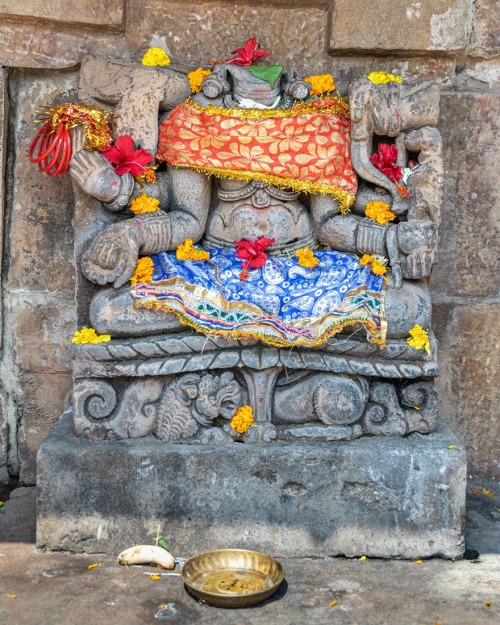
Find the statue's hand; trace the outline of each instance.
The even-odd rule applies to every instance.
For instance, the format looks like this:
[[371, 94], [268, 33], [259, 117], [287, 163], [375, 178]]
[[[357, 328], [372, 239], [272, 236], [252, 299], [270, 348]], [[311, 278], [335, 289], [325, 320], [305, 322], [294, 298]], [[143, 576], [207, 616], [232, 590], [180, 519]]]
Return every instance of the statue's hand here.
[[100, 233], [93, 241], [82, 257], [82, 271], [86, 278], [92, 282], [102, 285], [109, 283], [114, 283], [115, 288], [119, 288], [129, 280], [135, 271], [139, 250], [139, 242], [132, 229], [128, 223], [118, 223]]
[[[83, 191], [99, 200], [103, 202], [111, 202], [119, 195], [122, 184], [121, 178], [115, 172], [111, 164], [98, 152], [90, 152], [82, 150], [73, 154], [70, 164], [70, 174], [73, 179]], [[125, 176], [130, 176], [130, 174], [125, 174]]]
[[402, 272], [404, 277], [410, 279], [418, 279], [430, 276], [432, 266], [436, 259], [437, 237], [437, 228], [433, 222], [411, 221], [409, 222], [403, 222], [398, 225], [398, 237], [399, 248], [403, 255], [401, 259]]

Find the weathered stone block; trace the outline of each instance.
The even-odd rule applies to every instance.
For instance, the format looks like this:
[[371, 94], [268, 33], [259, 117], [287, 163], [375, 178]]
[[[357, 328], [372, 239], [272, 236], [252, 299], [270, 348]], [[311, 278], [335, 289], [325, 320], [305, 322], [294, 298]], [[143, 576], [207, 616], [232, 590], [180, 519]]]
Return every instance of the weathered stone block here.
[[496, 54], [500, 51], [500, 13], [498, 0], [474, 0], [475, 9], [474, 18], [472, 26], [471, 43], [469, 50], [470, 54], [477, 56], [483, 56], [487, 57]]
[[351, 51], [395, 51], [441, 51], [450, 53], [465, 48], [470, 17], [470, 3], [466, 0], [426, 0], [410, 2], [403, 0], [393, 0], [389, 2], [368, 2], [364, 0], [336, 0], [331, 11], [330, 38], [330, 52]]
[[15, 394], [15, 403], [17, 407], [17, 417], [19, 422], [18, 433], [18, 455], [20, 466], [20, 484], [35, 484], [36, 478], [36, 457], [37, 451], [53, 425], [57, 420], [66, 401], [71, 387], [71, 375], [62, 373], [33, 373], [20, 376], [19, 383], [22, 390]]
[[443, 152], [445, 175], [445, 183], [438, 265], [434, 268], [431, 280], [431, 289], [434, 302], [448, 296], [495, 297], [500, 290], [500, 274], [493, 259], [498, 248], [498, 224], [500, 220], [500, 178], [497, 171], [500, 154], [500, 148], [495, 140], [500, 130], [500, 95], [492, 93], [459, 93], [443, 92], [441, 99], [440, 129], [443, 139]]
[[74, 436], [68, 410], [41, 447], [38, 458], [38, 507], [37, 544], [41, 548], [93, 553], [115, 553], [134, 543], [151, 542], [160, 523], [174, 553], [181, 555], [223, 547], [240, 547], [268, 551], [279, 557], [351, 555], [410, 558], [438, 555], [452, 559], [462, 556], [466, 474], [465, 454], [461, 445], [443, 424], [432, 434], [424, 436], [364, 438], [346, 443], [329, 443], [203, 446], [166, 444], [150, 437], [138, 440], [90, 442]]
[[469, 472], [473, 474], [485, 474], [500, 479], [500, 422], [498, 418], [498, 407], [500, 403], [500, 396], [498, 380], [500, 372], [500, 345], [498, 329], [498, 321], [500, 314], [500, 304], [477, 306], [456, 306], [449, 304], [435, 305], [433, 326], [440, 344], [439, 358], [442, 377], [437, 379], [437, 384], [442, 412], [450, 426], [460, 435], [466, 446], [470, 467]]
[[13, 17], [23, 17], [54, 21], [71, 24], [81, 24], [101, 27], [106, 26], [120, 27], [124, 18], [124, 0], [73, 0], [62, 2], [50, 2], [34, 0], [17, 0], [13, 3], [9, 0], [0, 0], [0, 16]]

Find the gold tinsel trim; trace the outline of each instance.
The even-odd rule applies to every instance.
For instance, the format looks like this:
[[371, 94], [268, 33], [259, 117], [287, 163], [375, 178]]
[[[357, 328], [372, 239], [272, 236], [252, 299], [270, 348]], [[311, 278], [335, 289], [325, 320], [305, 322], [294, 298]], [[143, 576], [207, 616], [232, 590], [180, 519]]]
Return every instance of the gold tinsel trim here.
[[349, 105], [347, 101], [339, 96], [325, 97], [326, 102], [333, 102], [333, 104], [319, 106], [320, 100], [316, 100], [294, 104], [290, 109], [246, 109], [234, 108], [230, 109], [213, 105], [203, 106], [195, 102], [190, 97], [184, 102], [200, 112], [217, 115], [232, 117], [258, 119], [265, 118], [278, 118], [295, 116], [301, 114], [313, 113], [320, 114], [334, 114], [342, 116], [349, 120]]
[[110, 126], [113, 120], [113, 113], [99, 108], [70, 102], [53, 107], [45, 106], [36, 111], [40, 116], [35, 123], [50, 123], [50, 134], [55, 133], [62, 122], [68, 131], [79, 126], [83, 126], [85, 139], [84, 149], [89, 151], [96, 150], [100, 151], [110, 146], [112, 139], [111, 127]]
[[343, 214], [347, 214], [355, 199], [354, 195], [344, 190], [325, 184], [281, 178], [275, 175], [258, 172], [251, 172], [237, 171], [215, 168], [204, 168], [191, 165], [183, 165], [172, 163], [176, 167], [183, 167], [195, 170], [206, 175], [214, 175], [220, 178], [225, 178], [248, 181], [255, 180], [259, 180], [280, 188], [291, 188], [295, 191], [311, 193], [318, 193], [324, 195], [330, 195], [339, 201], [338, 209]]

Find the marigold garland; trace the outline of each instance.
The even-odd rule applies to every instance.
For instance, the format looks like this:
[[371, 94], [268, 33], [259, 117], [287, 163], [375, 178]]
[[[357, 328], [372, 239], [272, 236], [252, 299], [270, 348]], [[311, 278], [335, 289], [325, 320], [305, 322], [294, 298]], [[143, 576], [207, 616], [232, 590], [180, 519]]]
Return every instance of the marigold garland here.
[[144, 66], [148, 66], [152, 67], [157, 66], [168, 66], [171, 62], [170, 58], [166, 51], [161, 48], [157, 47], [153, 47], [148, 49], [146, 53], [143, 56], [141, 61]]
[[304, 78], [305, 81], [311, 83], [311, 88], [309, 92], [311, 96], [320, 96], [333, 92], [335, 89], [334, 77], [330, 74], [324, 74], [322, 75], [312, 75]]
[[371, 270], [374, 275], [380, 276], [384, 275], [387, 271], [386, 267], [382, 261], [375, 257], [367, 254], [364, 254], [362, 258], [361, 258], [359, 262], [361, 266], [370, 265]]
[[151, 183], [156, 184], [157, 182], [156, 173], [156, 169], [158, 169], [159, 165], [151, 165], [153, 164], [145, 166], [145, 171], [139, 174], [134, 176], [135, 179], [141, 186], [146, 183]]
[[72, 340], [72, 344], [92, 344], [104, 342], [107, 342], [111, 340], [111, 335], [98, 335], [95, 329], [84, 326], [80, 331], [76, 330]]
[[407, 343], [412, 347], [418, 350], [424, 349], [430, 357], [430, 345], [428, 333], [421, 325], [417, 324], [409, 331], [410, 338], [407, 339]]
[[153, 273], [154, 265], [153, 260], [149, 257], [143, 257], [138, 259], [134, 273], [130, 280], [132, 284], [147, 282], [151, 282]]
[[159, 204], [159, 200], [155, 198], [148, 196], [143, 189], [141, 194], [131, 202], [130, 210], [135, 214], [142, 214], [154, 212], [160, 210]]
[[210, 259], [210, 253], [204, 250], [195, 248], [193, 244], [193, 239], [187, 238], [183, 243], [178, 246], [176, 252], [176, 256], [178, 260], [184, 260], [199, 261], [206, 260]]
[[316, 267], [319, 263], [319, 258], [315, 257], [313, 251], [309, 249], [309, 246], [298, 249], [295, 255], [296, 255], [299, 265], [308, 268], [312, 268]]
[[238, 408], [236, 413], [230, 422], [230, 427], [240, 434], [245, 433], [253, 424], [254, 420], [252, 407], [249, 405], [245, 405]]
[[390, 82], [402, 83], [404, 79], [400, 76], [395, 75], [391, 73], [383, 72], [371, 72], [367, 77], [372, 83], [377, 84], [386, 84]]
[[212, 73], [210, 70], [206, 70], [201, 67], [187, 74], [187, 78], [188, 78], [191, 89], [193, 93], [199, 93], [201, 90], [202, 81]]
[[371, 219], [382, 225], [388, 223], [396, 218], [396, 214], [391, 211], [389, 205], [381, 201], [371, 201], [366, 204], [365, 211], [365, 215]]

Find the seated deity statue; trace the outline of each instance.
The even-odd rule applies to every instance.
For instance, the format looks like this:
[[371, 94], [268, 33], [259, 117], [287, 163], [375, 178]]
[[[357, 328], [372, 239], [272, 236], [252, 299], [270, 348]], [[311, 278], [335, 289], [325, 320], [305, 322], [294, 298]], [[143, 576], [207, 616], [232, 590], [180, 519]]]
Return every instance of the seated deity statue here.
[[[437, 373], [428, 280], [435, 261], [443, 183], [440, 135], [436, 127], [439, 111], [439, 89], [430, 82], [402, 82], [401, 77], [375, 72], [350, 84], [348, 99], [338, 95], [331, 75], [302, 77], [277, 65], [252, 64], [254, 59], [238, 57], [188, 74], [191, 96], [185, 68], [129, 68], [114, 62], [90, 60], [82, 65], [81, 91], [87, 104], [60, 106], [36, 136], [29, 156], [51, 175], [68, 170], [77, 188], [75, 257], [77, 265], [77, 296], [85, 300], [84, 320], [110, 343], [78, 346], [74, 354], [74, 420], [77, 433], [96, 438], [124, 438], [154, 434], [166, 442], [204, 442], [353, 439], [364, 434], [401, 435], [434, 430], [438, 401], [432, 379]], [[244, 402], [254, 412], [255, 424], [240, 429], [233, 422]], [[100, 102], [117, 106], [114, 115], [93, 105]], [[104, 81], [95, 67], [112, 72]], [[98, 208], [85, 208], [88, 195]], [[245, 46], [258, 50], [254, 39]]]
[[[435, 257], [437, 225], [420, 207], [410, 210], [413, 200], [390, 195], [391, 179], [387, 178], [388, 191], [373, 185], [360, 187], [350, 158], [349, 112], [346, 103], [336, 97], [310, 98], [310, 84], [279, 68], [274, 84], [252, 74], [248, 67], [220, 63], [204, 81], [201, 93], [171, 111], [160, 124], [157, 159], [166, 169], [157, 173], [157, 185], [145, 184], [146, 193], [159, 199], [159, 210], [140, 214], [107, 228], [96, 237], [82, 258], [82, 272], [92, 283], [114, 285], [98, 293], [91, 304], [90, 321], [99, 332], [118, 337], [143, 335], [178, 330], [184, 324], [206, 334], [215, 333], [230, 339], [256, 338], [275, 346], [318, 346], [340, 331], [364, 326], [369, 340], [383, 345], [386, 338], [405, 338], [412, 326], [431, 327], [430, 300], [425, 282]], [[113, 210], [126, 209], [142, 190], [129, 173], [120, 177], [100, 152], [86, 152], [76, 140], [69, 173], [80, 187]], [[363, 215], [370, 200], [392, 204], [397, 223], [379, 223]], [[188, 240], [202, 245], [207, 260], [179, 259], [178, 248]], [[149, 281], [137, 280], [130, 286], [139, 257], [151, 257], [153, 270]], [[425, 136], [406, 136], [405, 154], [416, 152], [425, 157]], [[241, 241], [266, 246], [257, 250], [263, 262], [238, 255]], [[384, 266], [377, 276], [373, 263], [359, 264], [365, 255]], [[311, 262], [300, 265], [300, 250], [305, 250]]]

